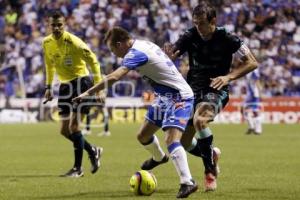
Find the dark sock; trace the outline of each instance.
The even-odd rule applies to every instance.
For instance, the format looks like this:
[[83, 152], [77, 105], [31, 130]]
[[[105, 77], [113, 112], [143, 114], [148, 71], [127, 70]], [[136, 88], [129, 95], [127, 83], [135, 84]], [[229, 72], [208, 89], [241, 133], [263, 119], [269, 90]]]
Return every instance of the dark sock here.
[[89, 114], [87, 115], [86, 116], [86, 130], [90, 130], [90, 124], [91, 118]]
[[65, 136], [65, 137], [72, 142], [73, 142], [73, 140], [71, 136], [71, 134], [67, 136]]
[[198, 144], [198, 140], [194, 138], [193, 138], [189, 147], [185, 148], [186, 151], [193, 155], [198, 157], [202, 157], [202, 153], [199, 145]]
[[[109, 131], [109, 125], [108, 121], [105, 121], [104, 124], [104, 131], [107, 132]], [[107, 120], [108, 120], [108, 119], [107, 118]]]
[[[94, 150], [91, 144], [86, 140], [85, 140], [83, 136], [82, 137], [84, 141], [84, 148], [88, 153], [90, 155], [94, 155]], [[74, 143], [73, 141], [73, 137], [71, 136], [74, 134], [72, 134], [67, 138]]]
[[108, 111], [106, 107], [103, 107], [102, 112], [103, 116], [104, 130], [106, 132], [110, 131], [109, 130], [109, 116]]
[[95, 151], [94, 153], [94, 150], [92, 146], [88, 141], [83, 138], [84, 140], [84, 149], [88, 152], [89, 156], [94, 155]]
[[210, 136], [206, 138], [201, 139], [197, 139], [197, 145], [201, 152], [202, 156], [201, 155], [205, 169], [205, 173], [212, 172], [210, 173], [215, 173], [215, 168], [213, 160], [213, 148], [212, 144], [213, 140], [213, 135]]
[[84, 139], [80, 131], [71, 134], [70, 139], [73, 141], [74, 151], [75, 158], [74, 165], [75, 168], [79, 169], [81, 168], [83, 153], [84, 143]]
[[202, 157], [202, 153], [200, 148], [199, 145], [197, 145], [192, 149], [188, 151], [188, 152], [193, 155], [198, 157]]

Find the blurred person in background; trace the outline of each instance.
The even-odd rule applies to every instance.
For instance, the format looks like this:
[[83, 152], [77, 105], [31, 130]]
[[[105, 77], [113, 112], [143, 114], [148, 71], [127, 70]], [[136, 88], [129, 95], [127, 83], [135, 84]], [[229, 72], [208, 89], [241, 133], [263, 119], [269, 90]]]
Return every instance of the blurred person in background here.
[[111, 134], [111, 132], [109, 130], [109, 114], [108, 109], [105, 103], [105, 102], [101, 104], [103, 105], [98, 105], [94, 107], [94, 111], [93, 113], [89, 112], [86, 116], [86, 122], [85, 127], [82, 131], [82, 134], [85, 135], [90, 135], [92, 134], [91, 127], [91, 121], [96, 118], [98, 117], [99, 113], [101, 113], [103, 117], [103, 118], [102, 122], [104, 127], [102, 132], [97, 133], [97, 136], [110, 136]]
[[260, 135], [262, 132], [262, 115], [261, 111], [262, 107], [261, 102], [261, 89], [260, 76], [258, 70], [259, 69], [257, 69], [246, 75], [246, 96], [242, 111], [245, 119], [248, 125], [248, 129], [245, 134], [252, 134]]
[[[175, 41], [178, 33], [192, 26], [192, 14], [190, 11], [198, 2], [198, 0], [188, 1], [141, 1], [137, 4], [133, 1], [125, 1], [121, 3], [114, 1], [56, 1], [42, 0], [38, 1], [30, 0], [25, 1], [0, 1], [0, 37], [4, 37], [5, 47], [12, 43], [16, 45], [15, 51], [19, 54], [19, 57], [26, 58], [26, 64], [24, 76], [25, 86], [33, 72], [30, 64], [34, 58], [31, 55], [41, 54], [41, 35], [45, 35], [46, 29], [46, 23], [45, 16], [48, 11], [56, 8], [61, 10], [66, 15], [66, 29], [83, 39], [95, 53], [101, 61], [101, 65], [105, 68], [119, 64], [113, 55], [108, 51], [103, 42], [104, 33], [116, 23], [125, 29], [138, 34], [145, 31], [145, 36], [161, 47], [166, 40]], [[284, 49], [287, 55], [297, 59], [299, 56], [295, 50], [299, 49], [300, 33], [300, 1], [293, 0], [284, 3], [280, 0], [266, 1], [214, 0], [216, 1], [208, 1], [217, 5], [218, 15], [218, 24], [225, 24], [235, 25], [234, 30], [245, 42], [253, 52], [257, 52], [261, 55], [270, 54], [267, 50], [269, 43], [273, 40], [277, 41], [272, 48], [276, 51], [284, 47], [291, 42], [295, 43], [293, 49]], [[273, 82], [273, 76], [264, 76], [265, 73], [274, 67], [270, 62], [260, 66], [260, 73], [263, 78], [267, 80], [263, 86], [263, 91], [271, 96], [281, 95], [288, 96], [300, 96], [299, 83], [300, 72], [298, 63], [286, 70], [291, 72], [292, 81], [282, 81], [281, 86], [288, 89], [277, 92], [275, 88], [269, 86], [266, 82]], [[239, 95], [243, 81], [236, 81], [231, 87], [231, 91], [233, 96]], [[12, 18], [11, 22], [15, 24], [8, 24], [5, 19], [5, 15], [12, 12], [17, 14], [16, 24]], [[141, 77], [137, 77], [137, 80], [142, 83], [135, 89], [142, 90], [146, 86]], [[266, 56], [264, 60], [271, 59], [278, 60], [279, 53], [272, 58]], [[285, 79], [284, 72], [274, 79]], [[99, 44], [92, 45], [94, 38], [99, 39]], [[37, 96], [42, 97], [43, 91], [39, 91]], [[39, 88], [43, 88], [43, 83], [39, 83]], [[136, 90], [136, 94], [141, 94], [142, 92]], [[28, 45], [33, 42], [39, 45]], [[147, 11], [143, 11], [146, 7]], [[147, 20], [143, 20], [146, 16]], [[5, 26], [3, 30], [3, 22]]]

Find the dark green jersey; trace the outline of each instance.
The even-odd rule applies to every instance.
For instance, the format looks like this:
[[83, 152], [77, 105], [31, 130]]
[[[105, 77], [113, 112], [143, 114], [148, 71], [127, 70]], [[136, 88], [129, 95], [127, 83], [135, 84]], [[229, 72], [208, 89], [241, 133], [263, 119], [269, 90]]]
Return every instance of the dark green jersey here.
[[[212, 78], [225, 75], [229, 73], [232, 62], [232, 58], [234, 53], [241, 47], [242, 43], [238, 36], [233, 35], [225, 30], [225, 28], [217, 27], [211, 39], [206, 41], [202, 39], [200, 35], [198, 34], [197, 29], [194, 27], [185, 32], [177, 41], [175, 44], [175, 51], [180, 49], [180, 54], [188, 53], [190, 69], [187, 76], [187, 81], [192, 88], [196, 96], [198, 92], [209, 90], [210, 88], [209, 86], [211, 82], [210, 78]], [[227, 89], [227, 87], [222, 89]]]

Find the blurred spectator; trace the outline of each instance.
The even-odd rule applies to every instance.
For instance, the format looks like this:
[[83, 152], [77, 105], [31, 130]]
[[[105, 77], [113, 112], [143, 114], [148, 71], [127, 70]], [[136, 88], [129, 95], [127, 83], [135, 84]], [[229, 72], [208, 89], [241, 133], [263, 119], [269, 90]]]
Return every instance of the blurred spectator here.
[[[4, 55], [3, 50], [4, 48], [6, 56], [0, 71], [0, 97], [6, 90], [11, 91], [5, 94], [18, 96], [15, 89], [19, 83], [16, 73], [11, 73], [16, 77], [5, 76], [8, 72], [2, 69], [17, 66], [21, 68], [23, 72], [28, 97], [41, 97], [43, 92], [42, 59], [41, 38], [47, 34], [47, 22], [46, 15], [52, 9], [59, 8], [66, 16], [67, 30], [71, 31], [84, 40], [99, 57], [103, 73], [109, 73], [120, 65], [120, 60], [115, 58], [108, 50], [103, 41], [105, 32], [114, 25], [120, 25], [132, 33], [135, 37], [151, 40], [162, 46], [165, 41], [174, 42], [184, 30], [192, 26], [191, 21], [191, 9], [198, 4], [198, 0], [145, 0], [141, 1], [125, 0], [42, 0], [6, 1], [0, 0], [0, 48], [1, 41], [5, 43], [0, 54]], [[263, 80], [263, 93], [267, 96], [287, 95], [292, 96], [300, 94], [300, 0], [211, 0], [218, 8], [218, 23], [224, 25], [228, 31], [233, 31], [243, 38], [245, 42], [261, 60], [259, 71]], [[136, 84], [135, 96], [140, 96], [149, 88], [139, 75], [131, 73], [126, 77]], [[243, 79], [232, 84], [232, 95], [241, 96], [244, 85]], [[183, 59], [182, 63], [176, 63], [184, 73], [188, 69], [187, 62]], [[130, 92], [126, 86], [120, 85], [118, 91], [127, 96]]]
[[15, 25], [17, 22], [18, 14], [10, 7], [8, 7], [7, 11], [6, 9], [5, 20], [7, 25]]

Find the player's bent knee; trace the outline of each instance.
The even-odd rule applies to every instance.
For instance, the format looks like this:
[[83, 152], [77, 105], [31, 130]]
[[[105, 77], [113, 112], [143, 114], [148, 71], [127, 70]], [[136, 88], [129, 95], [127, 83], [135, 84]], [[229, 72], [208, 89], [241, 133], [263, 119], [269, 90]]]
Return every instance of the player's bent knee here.
[[167, 145], [168, 146], [173, 143], [173, 139], [169, 136], [166, 136], [165, 138], [165, 142]]
[[201, 130], [205, 128], [206, 127], [208, 123], [208, 119], [205, 119], [207, 118], [200, 116], [198, 116], [194, 118], [194, 125], [197, 130]]
[[143, 136], [141, 134], [137, 134], [137, 136], [136, 137], [139, 142], [142, 143], [143, 139]]
[[208, 123], [212, 121], [213, 121], [214, 117], [214, 112], [210, 110], [205, 110], [205, 111], [200, 114], [201, 115], [195, 116], [194, 117], [193, 122], [196, 129], [201, 130], [207, 127]]
[[137, 134], [137, 140], [142, 144], [148, 143], [150, 139], [151, 138], [148, 138], [144, 135], [142, 133], [138, 133], [140, 134]]

